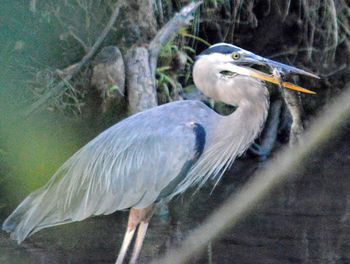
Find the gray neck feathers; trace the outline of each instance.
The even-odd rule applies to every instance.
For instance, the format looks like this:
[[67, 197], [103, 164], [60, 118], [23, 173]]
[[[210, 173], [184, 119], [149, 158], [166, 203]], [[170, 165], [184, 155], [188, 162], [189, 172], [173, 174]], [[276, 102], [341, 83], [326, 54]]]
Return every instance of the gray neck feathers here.
[[228, 116], [222, 116], [215, 125], [208, 137], [206, 147], [202, 155], [190, 171], [184, 180], [178, 186], [173, 195], [181, 193], [190, 187], [195, 186], [201, 187], [209, 179], [215, 180], [215, 186], [219, 181], [226, 169], [231, 166], [236, 157], [244, 153], [260, 132], [266, 119], [269, 107], [268, 94], [267, 90], [263, 84], [259, 81], [252, 79], [251, 85], [259, 89], [260, 93], [255, 93], [255, 96], [248, 97], [249, 99], [244, 99], [240, 100], [239, 106], [235, 112]]

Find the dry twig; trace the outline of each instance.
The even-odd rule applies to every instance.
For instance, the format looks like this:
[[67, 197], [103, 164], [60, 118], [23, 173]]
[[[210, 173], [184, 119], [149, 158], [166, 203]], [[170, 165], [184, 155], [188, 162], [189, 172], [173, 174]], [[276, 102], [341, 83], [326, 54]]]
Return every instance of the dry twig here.
[[193, 2], [186, 6], [178, 13], [165, 25], [164, 25], [151, 42], [149, 46], [149, 52], [150, 56], [149, 61], [150, 61], [151, 73], [153, 77], [153, 82], [155, 85], [155, 78], [157, 62], [160, 51], [163, 45], [170, 41], [181, 28], [187, 26], [188, 24], [193, 18], [192, 13], [203, 3], [200, 1], [195, 3]]

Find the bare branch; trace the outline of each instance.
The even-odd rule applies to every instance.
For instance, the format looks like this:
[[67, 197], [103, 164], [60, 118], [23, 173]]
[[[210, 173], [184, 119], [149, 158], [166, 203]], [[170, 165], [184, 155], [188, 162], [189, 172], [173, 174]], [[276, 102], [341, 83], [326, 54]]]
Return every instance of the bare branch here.
[[147, 49], [143, 47], [136, 47], [130, 49], [125, 56], [126, 70], [126, 76], [128, 91], [128, 100], [130, 112], [134, 114], [135, 113], [140, 112], [153, 107], [157, 106], [157, 97], [156, 88], [152, 80], [153, 76], [151, 75], [151, 71], [149, 65], [149, 53]]
[[88, 53], [90, 49], [90, 48], [78, 35], [74, 32], [73, 27], [70, 26], [69, 29], [69, 33], [83, 48], [86, 53]]
[[164, 23], [163, 9], [163, 5], [161, 0], [157, 0], [157, 7], [159, 15], [159, 21], [162, 26]]
[[162, 46], [172, 39], [179, 30], [183, 27], [188, 25], [193, 18], [192, 13], [203, 3], [200, 1], [195, 3], [193, 2], [182, 8], [180, 12], [175, 15], [168, 23], [161, 28], [155, 37], [151, 42], [149, 46], [150, 60], [151, 73], [155, 82], [155, 77], [157, 61], [160, 50]]
[[31, 0], [30, 3], [29, 9], [32, 13], [36, 13], [37, 9], [36, 6], [37, 8], [37, 1], [35, 0]]
[[96, 41], [89, 51], [76, 66], [75, 69], [60, 82], [50, 91], [42, 96], [39, 100], [32, 104], [24, 115], [26, 117], [43, 107], [50, 99], [58, 95], [64, 91], [67, 81], [68, 82], [82, 70], [86, 66], [89, 64], [91, 59], [95, 54], [108, 34], [112, 28], [119, 14], [120, 9], [123, 5], [125, 1], [118, 1], [112, 14], [107, 24], [103, 30], [101, 34]]

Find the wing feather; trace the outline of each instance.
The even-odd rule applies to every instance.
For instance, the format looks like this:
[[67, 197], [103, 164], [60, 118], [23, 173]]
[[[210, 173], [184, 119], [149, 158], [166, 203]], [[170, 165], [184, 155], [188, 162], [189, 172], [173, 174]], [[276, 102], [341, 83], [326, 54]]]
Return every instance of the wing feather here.
[[6, 220], [3, 226], [4, 230], [12, 233], [11, 237], [20, 242], [30, 235], [44, 228], [74, 221], [79, 221], [93, 215], [109, 214], [115, 211], [131, 207], [142, 208], [147, 206], [156, 200], [160, 193], [180, 172], [184, 164], [194, 156], [195, 135], [186, 122], [179, 122], [168, 117], [166, 113], [161, 115], [156, 111], [147, 111], [131, 117], [115, 125], [102, 133], [77, 152], [67, 161], [62, 166], [45, 186], [28, 196]]

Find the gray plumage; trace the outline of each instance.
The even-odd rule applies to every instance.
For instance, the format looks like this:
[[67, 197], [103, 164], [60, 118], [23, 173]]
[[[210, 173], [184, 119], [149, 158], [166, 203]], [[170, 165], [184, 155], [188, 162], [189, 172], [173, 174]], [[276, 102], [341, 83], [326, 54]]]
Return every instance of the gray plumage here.
[[[195, 136], [192, 129], [192, 123], [199, 123], [204, 127], [207, 137], [204, 152], [188, 175], [170, 196], [181, 193], [194, 184], [202, 184], [211, 176], [217, 175], [234, 160], [235, 156], [242, 153], [256, 136], [265, 118], [267, 109], [267, 100], [257, 116], [251, 118], [260, 119], [258, 128], [250, 128], [252, 122], [246, 119], [243, 125], [247, 129], [237, 126], [236, 113], [228, 117], [224, 117], [219, 115], [199, 101], [181, 101], [163, 105], [135, 115], [128, 118], [106, 130], [73, 155], [56, 173], [47, 185], [35, 192], [25, 199], [5, 222], [3, 226], [4, 231], [11, 232], [12, 238], [20, 242], [30, 235], [44, 228], [74, 221], [80, 221], [92, 215], [109, 214], [116, 211], [132, 207], [143, 208], [157, 200], [159, 194], [180, 172], [185, 163], [195, 155]], [[260, 81], [253, 79], [249, 80], [260, 89], [262, 85]]]
[[[4, 230], [11, 233], [11, 237], [19, 242], [43, 228], [81, 220], [94, 215], [110, 214], [118, 210], [129, 208], [150, 210], [150, 206], [161, 199], [170, 199], [192, 187], [200, 187], [210, 179], [218, 181], [237, 156], [242, 154], [259, 134], [268, 112], [268, 93], [264, 83], [258, 79], [276, 81], [270, 76], [243, 66], [254, 61], [269, 61], [232, 45], [222, 43], [213, 46], [201, 54], [194, 65], [193, 78], [196, 85], [205, 95], [228, 104], [238, 106], [237, 110], [228, 116], [221, 116], [199, 101], [179, 101], [156, 107], [125, 119], [103, 132], [73, 155], [55, 174], [45, 186], [28, 196], [6, 220], [3, 225]], [[122, 262], [134, 231], [134, 227], [129, 225], [117, 263]], [[141, 244], [138, 244], [131, 260], [136, 261]], [[148, 224], [143, 224], [140, 233], [142, 242]], [[289, 70], [287, 65], [277, 64], [284, 67]], [[147, 216], [145, 221], [150, 221]]]
[[19, 242], [28, 236], [44, 228], [74, 221], [79, 221], [93, 215], [109, 214], [115, 211], [132, 207], [143, 208], [155, 201], [161, 192], [180, 172], [185, 162], [192, 159], [195, 154], [195, 136], [192, 129], [192, 122], [205, 123], [205, 119], [214, 119], [217, 114], [200, 102], [194, 101], [181, 101], [154, 108], [135, 115], [113, 126], [102, 133], [77, 152], [58, 170], [49, 183], [25, 199], [4, 223], [3, 229], [12, 233], [11, 237]]

